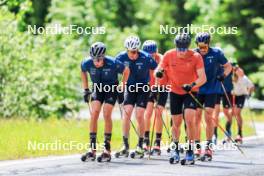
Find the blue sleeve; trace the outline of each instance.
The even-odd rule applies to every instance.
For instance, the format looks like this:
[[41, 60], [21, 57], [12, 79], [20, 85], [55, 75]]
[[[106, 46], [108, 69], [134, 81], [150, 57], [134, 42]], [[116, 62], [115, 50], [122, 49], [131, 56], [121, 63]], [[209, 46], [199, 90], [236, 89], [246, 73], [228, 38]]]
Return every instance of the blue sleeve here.
[[151, 57], [147, 57], [149, 58], [150, 69], [152, 70], [156, 69], [158, 65], [156, 61]]
[[218, 60], [221, 65], [225, 65], [228, 61], [226, 57], [225, 57], [223, 52], [222, 52], [220, 49], [219, 54]]
[[125, 68], [124, 64], [122, 63], [118, 60], [116, 60], [116, 66], [117, 72], [121, 74], [121, 72], [122, 74]]
[[123, 63], [123, 61], [122, 57], [123, 59], [122, 54], [119, 54], [115, 57], [116, 61], [122, 62], [120, 63]]
[[81, 63], [81, 71], [83, 72], [87, 72], [88, 70], [88, 64], [87, 60], [83, 60]]

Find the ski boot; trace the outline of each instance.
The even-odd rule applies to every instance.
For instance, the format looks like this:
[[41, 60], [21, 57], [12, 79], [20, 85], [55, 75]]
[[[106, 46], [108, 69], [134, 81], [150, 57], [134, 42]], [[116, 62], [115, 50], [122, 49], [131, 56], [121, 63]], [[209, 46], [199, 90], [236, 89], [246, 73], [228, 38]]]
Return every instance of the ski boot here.
[[134, 159], [134, 158], [139, 157], [140, 159], [144, 157], [144, 149], [138, 146], [137, 146], [136, 150], [130, 153], [130, 157]]
[[104, 161], [109, 162], [111, 161], [111, 151], [109, 151], [105, 150], [101, 155], [97, 157], [97, 161], [100, 162]]
[[144, 149], [144, 153], [148, 155], [150, 151], [149, 152], [150, 148], [150, 147], [146, 145], [142, 148]]
[[152, 150], [151, 151], [151, 155], [155, 155], [160, 156], [161, 154], [160, 146], [154, 146]]
[[180, 159], [179, 151], [173, 150], [172, 152], [171, 150], [169, 161], [170, 164], [174, 164], [175, 162], [175, 164], [179, 163]]
[[116, 152], [115, 154], [115, 158], [119, 158], [120, 156], [127, 157], [129, 156], [129, 149], [124, 146], [123, 146], [120, 151]]
[[243, 140], [241, 136], [239, 135], [238, 135], [235, 140], [236, 143], [238, 144], [242, 144], [243, 142]]
[[214, 135], [212, 139], [212, 140], [215, 146], [216, 144], [217, 146], [217, 137]]
[[90, 150], [92, 151], [88, 151], [88, 152], [81, 156], [81, 161], [85, 162], [86, 160], [95, 161], [96, 157], [96, 150]]
[[185, 144], [180, 145], [179, 143], [180, 150], [179, 148], [181, 154], [185, 153], [184, 152], [185, 146], [186, 148]]
[[230, 137], [231, 137], [231, 133], [227, 132], [225, 134], [226, 136], [224, 140], [222, 142], [223, 145], [227, 143], [230, 143], [231, 142]]
[[212, 151], [209, 149], [205, 149], [205, 151], [203, 155], [200, 160], [203, 161], [212, 161]]
[[184, 159], [181, 160], [181, 165], [192, 165], [196, 162], [195, 161], [194, 159], [195, 159], [193, 151], [186, 151], [186, 155]]
[[201, 158], [201, 149], [196, 149], [194, 153], [195, 157], [196, 160], [200, 160]]

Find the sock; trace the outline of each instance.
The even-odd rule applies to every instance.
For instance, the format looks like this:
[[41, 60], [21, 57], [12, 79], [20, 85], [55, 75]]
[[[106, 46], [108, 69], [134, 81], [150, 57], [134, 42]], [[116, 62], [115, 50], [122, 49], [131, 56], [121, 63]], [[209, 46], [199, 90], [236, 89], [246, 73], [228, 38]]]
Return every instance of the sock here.
[[104, 136], [104, 146], [107, 151], [110, 151], [111, 149], [110, 140], [111, 142], [111, 135], [113, 134], [109, 133], [105, 133]]
[[160, 145], [162, 133], [156, 133], [156, 136], [155, 145], [160, 147]]
[[210, 146], [211, 148], [212, 143], [213, 145], [212, 140], [207, 140], [205, 149], [209, 149]]
[[129, 150], [128, 138], [124, 136], [123, 137], [123, 143], [127, 150], [128, 148]]
[[90, 132], [90, 147], [92, 150], [96, 150], [96, 133], [92, 132]]
[[143, 148], [143, 144], [144, 138], [140, 137], [138, 140], [138, 147]]
[[200, 140], [195, 140], [195, 148], [197, 149], [201, 149], [201, 147]]
[[188, 150], [186, 151], [193, 153], [194, 147], [194, 143], [192, 141], [188, 141]]
[[227, 121], [225, 127], [226, 127], [226, 131], [227, 131], [230, 136], [231, 134], [231, 130], [230, 132], [231, 126], [231, 122]]
[[179, 155], [179, 142], [178, 141], [174, 141], [175, 146], [175, 150]]
[[215, 127], [214, 130], [214, 134], [217, 139], [218, 137], [218, 133], [217, 129], [219, 128]]
[[146, 146], [149, 146], [150, 140], [149, 142], [149, 138], [150, 132], [149, 131], [145, 131], [144, 138], [144, 144], [145, 142]]
[[242, 128], [240, 127], [238, 127], [238, 136], [239, 134], [242, 138]]

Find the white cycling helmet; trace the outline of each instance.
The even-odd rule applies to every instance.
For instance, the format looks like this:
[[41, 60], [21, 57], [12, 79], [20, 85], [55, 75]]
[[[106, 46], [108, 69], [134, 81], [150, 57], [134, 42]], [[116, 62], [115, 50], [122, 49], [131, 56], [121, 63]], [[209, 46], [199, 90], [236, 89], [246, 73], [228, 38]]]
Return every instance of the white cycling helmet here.
[[124, 43], [125, 48], [127, 48], [129, 50], [136, 50], [140, 48], [141, 43], [139, 37], [135, 36], [130, 36], [127, 38], [126, 39]]

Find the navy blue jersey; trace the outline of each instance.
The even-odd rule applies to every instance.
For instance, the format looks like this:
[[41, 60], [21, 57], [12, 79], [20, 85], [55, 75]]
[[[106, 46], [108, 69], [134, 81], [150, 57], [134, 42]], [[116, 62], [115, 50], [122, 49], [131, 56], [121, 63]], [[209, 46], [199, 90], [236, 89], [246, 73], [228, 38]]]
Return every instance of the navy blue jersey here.
[[83, 60], [81, 64], [81, 68], [82, 72], [88, 72], [90, 75], [91, 79], [93, 83], [100, 83], [104, 85], [110, 85], [117, 84], [118, 82], [118, 73], [123, 73], [125, 66], [120, 61], [116, 60], [109, 56], [105, 56], [104, 63], [104, 64], [102, 67], [98, 68], [96, 68], [93, 62], [93, 61], [90, 57], [87, 59]]
[[[227, 93], [231, 93], [231, 92], [233, 88], [232, 77], [232, 73], [231, 71], [229, 75], [225, 77], [224, 82], [225, 83], [223, 83]], [[224, 92], [221, 88], [222, 92], [223, 94]]]
[[[231, 93], [232, 89], [233, 89], [232, 76], [232, 72], [230, 72], [230, 74], [225, 77], [223, 84], [227, 92], [227, 93]], [[224, 69], [221, 65], [218, 70], [217, 75], [222, 75], [224, 73]], [[222, 94], [224, 94], [224, 92], [222, 87], [220, 84], [221, 88], [217, 93]]]
[[[209, 50], [207, 54], [203, 56], [204, 65], [205, 69], [206, 76], [207, 78], [207, 82], [203, 85], [201, 86], [199, 90], [199, 94], [210, 94], [219, 93], [221, 86], [220, 82], [216, 79], [220, 66], [225, 64], [228, 62], [221, 49], [212, 47], [209, 47]], [[198, 52], [199, 52], [199, 49], [198, 48], [194, 50]]]
[[124, 64], [124, 65], [129, 67], [130, 71], [130, 74], [127, 83], [127, 85], [134, 85], [138, 83], [147, 84], [149, 83], [150, 77], [149, 72], [150, 70], [154, 70], [157, 66], [157, 64], [155, 60], [147, 53], [143, 51], [139, 51], [139, 57], [135, 60], [130, 60], [126, 51], [123, 51], [116, 56], [116, 60], [118, 60]]

